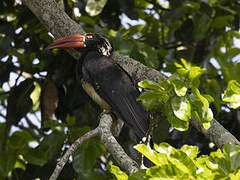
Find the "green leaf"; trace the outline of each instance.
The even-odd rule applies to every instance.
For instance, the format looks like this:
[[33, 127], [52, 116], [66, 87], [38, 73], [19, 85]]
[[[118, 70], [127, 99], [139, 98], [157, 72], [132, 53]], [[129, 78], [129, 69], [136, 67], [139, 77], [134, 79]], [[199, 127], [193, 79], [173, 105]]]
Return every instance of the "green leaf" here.
[[229, 162], [231, 170], [238, 169], [240, 168], [240, 146], [236, 146], [236, 145], [230, 143], [226, 143], [224, 146], [223, 152], [225, 156], [227, 161]]
[[[154, 147], [156, 150], [157, 151], [166, 155], [167, 156], [169, 161], [173, 164], [180, 170], [185, 173], [190, 175], [193, 176], [196, 174], [196, 167], [193, 161], [195, 160], [193, 159], [197, 156], [198, 150], [198, 148], [193, 146], [186, 146], [181, 148], [183, 149], [180, 150], [176, 149], [168, 144], [166, 143], [161, 143], [159, 146], [155, 145]], [[186, 152], [188, 153], [185, 153]], [[192, 157], [189, 157], [190, 156]]]
[[240, 94], [240, 83], [239, 85], [238, 81], [234, 80], [230, 80], [232, 81], [229, 81], [227, 90], [230, 91], [232, 91], [237, 94]]
[[229, 176], [231, 180], [238, 180], [240, 176], [240, 170], [239, 170], [235, 173], [230, 173]]
[[74, 125], [76, 121], [76, 117], [75, 116], [71, 116], [68, 114], [67, 113], [66, 121], [69, 126], [73, 126]]
[[92, 140], [81, 145], [81, 147], [77, 149], [73, 156], [73, 167], [75, 171], [86, 177], [92, 174], [87, 174], [90, 173], [93, 169], [94, 165], [97, 158], [98, 157], [106, 151], [102, 144], [98, 141], [96, 140]]
[[206, 70], [207, 69], [203, 69], [199, 67], [195, 66], [193, 67], [191, 67], [189, 72], [188, 76], [190, 80], [190, 81], [194, 81], [202, 75]]
[[240, 102], [238, 103], [232, 102], [231, 101], [229, 105], [230, 107], [231, 108], [236, 109], [240, 107]]
[[45, 164], [45, 162], [46, 164], [48, 159], [47, 156], [47, 152], [44, 151], [39, 148], [32, 148], [29, 147], [25, 148], [23, 153], [24, 159], [28, 162], [32, 164], [41, 166]]
[[181, 147], [181, 151], [183, 151], [189, 158], [193, 159], [197, 157], [198, 153], [199, 153], [198, 148], [197, 146], [184, 145]]
[[140, 170], [134, 173], [130, 176], [129, 176], [128, 180], [140, 180], [145, 179], [146, 171], [146, 169], [140, 169]]
[[230, 25], [228, 24], [232, 23], [230, 22], [234, 20], [234, 16], [230, 15], [225, 15], [227, 16], [217, 16], [213, 22], [212, 25], [212, 27], [217, 28], [222, 28], [228, 26]]
[[34, 87], [34, 89], [30, 95], [30, 97], [32, 100], [33, 104], [32, 111], [34, 111], [38, 110], [39, 106], [40, 106], [40, 102], [41, 88], [39, 84], [40, 83], [34, 82], [35, 89]]
[[146, 109], [152, 109], [155, 105], [157, 106], [159, 104], [166, 103], [168, 101], [168, 97], [169, 98], [167, 93], [163, 92], [148, 90], [144, 92], [137, 98], [138, 101], [142, 101], [146, 102], [148, 106], [147, 106], [148, 108]]
[[205, 155], [202, 155], [196, 159], [196, 163], [195, 164], [197, 165], [198, 169], [196, 173], [197, 173], [197, 177], [199, 177], [199, 179], [203, 179], [207, 180], [210, 179], [214, 179], [214, 175], [212, 170], [209, 168], [207, 164], [209, 164], [209, 158], [210, 160], [209, 156]]
[[86, 8], [85, 6], [85, 11], [91, 16], [95, 16], [101, 13], [107, 1], [108, 0], [88, 0], [87, 3]]
[[57, 131], [55, 130], [49, 135], [44, 137], [43, 141], [40, 144], [39, 148], [47, 154], [48, 159], [52, 159], [61, 149], [67, 136], [62, 132]]
[[183, 172], [192, 176], [195, 176], [196, 175], [196, 171], [197, 169], [194, 163], [187, 155], [188, 154], [186, 154], [182, 151], [175, 150], [175, 152], [174, 150], [172, 154], [171, 152], [170, 158], [171, 157], [170, 161], [179, 169]]
[[202, 123], [206, 123], [210, 122], [213, 118], [213, 114], [211, 109], [209, 107], [209, 103], [207, 99], [203, 96], [202, 96], [197, 88], [193, 88], [192, 91], [193, 92], [190, 96], [190, 100], [194, 110], [194, 115], [197, 119], [198, 117]]
[[23, 81], [19, 84], [19, 85], [11, 89], [11, 93], [10, 91], [7, 101], [8, 102], [7, 111], [7, 118], [6, 116], [7, 121], [10, 125], [17, 124], [21, 119], [24, 116], [32, 109], [32, 104], [33, 106], [32, 100], [30, 97], [30, 95], [33, 91], [35, 87], [33, 84], [33, 80], [31, 79], [27, 79]]
[[187, 88], [185, 85], [186, 84], [182, 81], [177, 79], [173, 80], [172, 82], [174, 89], [174, 90], [178, 97], [179, 96], [185, 96], [187, 92], [188, 89]]
[[229, 81], [227, 89], [224, 92], [223, 101], [228, 102], [230, 102], [230, 107], [235, 109], [239, 107], [240, 107], [240, 85], [236, 80], [232, 80], [230, 81]]
[[160, 91], [164, 91], [166, 90], [157, 83], [149, 80], [144, 80], [140, 82], [139, 81], [138, 86], [145, 89], [150, 89], [158, 91], [162, 92]]
[[231, 58], [231, 59], [240, 54], [240, 48], [231, 48], [226, 52], [226, 56], [229, 58]]
[[154, 144], [154, 148], [157, 152], [166, 154], [168, 157], [172, 152], [173, 150], [174, 152], [175, 148], [168, 144], [169, 143], [163, 142], [162, 143], [158, 144], [160, 145]]
[[206, 94], [203, 94], [202, 96], [207, 99], [209, 103], [210, 103], [214, 102], [214, 98], [210, 95]]
[[157, 153], [157, 152], [153, 150], [149, 147], [148, 147], [144, 144], [137, 144], [139, 145], [135, 145], [134, 148], [135, 149], [145, 156], [146, 157], [155, 164], [158, 165], [168, 164], [168, 161], [166, 155]]
[[114, 174], [117, 179], [118, 180], [128, 180], [128, 175], [124, 172], [120, 170], [120, 168], [114, 165], [110, 165], [109, 171], [113, 174]]
[[205, 129], [209, 129], [211, 127], [211, 123], [209, 122], [202, 122], [202, 124]]
[[165, 165], [159, 166], [155, 166], [151, 168], [147, 169], [146, 175], [153, 178], [149, 178], [150, 180], [161, 179], [173, 179], [171, 180], [178, 179], [189, 179], [190, 177], [179, 169], [175, 165], [170, 162], [168, 162], [170, 163]]
[[171, 125], [176, 129], [180, 131], [184, 131], [188, 130], [189, 124], [189, 122], [187, 121], [183, 121], [175, 116], [175, 114], [174, 114], [172, 109], [170, 105], [169, 104], [165, 106], [167, 117], [168, 120]]
[[32, 134], [30, 134], [26, 131], [17, 131], [13, 133], [9, 139], [9, 143], [8, 145], [13, 149], [20, 149], [26, 146], [27, 146], [30, 141], [33, 141], [33, 139], [31, 135]]
[[[183, 65], [183, 66], [185, 69], [185, 70], [189, 69], [189, 67], [190, 63], [189, 63], [183, 58], [180, 59], [180, 60]], [[181, 67], [181, 66], [180, 65], [180, 67]]]
[[144, 92], [136, 99], [139, 100], [151, 100], [156, 99], [157, 100], [161, 98], [162, 94], [161, 92], [153, 91], [149, 90]]
[[86, 16], [80, 16], [79, 19], [81, 22], [85, 22], [85, 23], [93, 26], [97, 23], [93, 20], [93, 18]]
[[90, 127], [86, 126], [85, 126], [81, 128], [76, 127], [78, 128], [72, 128], [70, 129], [70, 133], [71, 141], [73, 141], [73, 142], [77, 140], [78, 138], [82, 136], [89, 131], [90, 131]]
[[19, 155], [17, 160], [16, 161], [15, 165], [14, 163], [14, 168], [18, 168], [23, 170], [26, 171], [26, 165], [24, 160], [22, 156], [23, 155]]
[[201, 13], [196, 13], [193, 17], [194, 28], [193, 32], [193, 36], [196, 41], [199, 41], [203, 39], [208, 31], [210, 27], [211, 23], [211, 19], [207, 14], [203, 13], [199, 14]]
[[1, 150], [0, 155], [0, 174], [6, 177], [10, 171], [14, 168], [14, 164], [15, 164], [17, 158], [17, 154], [14, 152], [2, 152]]
[[182, 97], [176, 96], [172, 98], [171, 102], [171, 106], [173, 110], [175, 116], [180, 119], [184, 121], [188, 121], [191, 117], [191, 107], [190, 103], [187, 98], [188, 97]]

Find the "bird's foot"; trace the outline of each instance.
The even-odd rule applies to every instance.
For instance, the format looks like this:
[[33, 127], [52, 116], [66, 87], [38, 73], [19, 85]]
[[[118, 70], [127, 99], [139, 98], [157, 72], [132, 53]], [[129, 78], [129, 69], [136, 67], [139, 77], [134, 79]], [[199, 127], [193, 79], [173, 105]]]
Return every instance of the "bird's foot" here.
[[108, 109], [104, 109], [102, 113], [107, 114], [112, 114], [112, 111]]
[[100, 113], [99, 118], [100, 120], [102, 116], [106, 114], [112, 115], [112, 114], [111, 110], [105, 109], [104, 108], [103, 112]]

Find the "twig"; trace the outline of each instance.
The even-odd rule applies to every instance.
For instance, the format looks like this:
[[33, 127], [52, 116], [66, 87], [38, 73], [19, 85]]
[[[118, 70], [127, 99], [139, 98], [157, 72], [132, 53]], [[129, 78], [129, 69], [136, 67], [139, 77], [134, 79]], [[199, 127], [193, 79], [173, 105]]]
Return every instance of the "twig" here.
[[57, 164], [55, 169], [50, 178], [48, 179], [51, 180], [56, 180], [62, 170], [64, 166], [67, 162], [69, 158], [83, 142], [87, 141], [92, 138], [97, 136], [98, 134], [98, 128], [95, 129], [90, 131], [81, 137], [76, 140], [70, 147], [66, 152], [64, 155]]

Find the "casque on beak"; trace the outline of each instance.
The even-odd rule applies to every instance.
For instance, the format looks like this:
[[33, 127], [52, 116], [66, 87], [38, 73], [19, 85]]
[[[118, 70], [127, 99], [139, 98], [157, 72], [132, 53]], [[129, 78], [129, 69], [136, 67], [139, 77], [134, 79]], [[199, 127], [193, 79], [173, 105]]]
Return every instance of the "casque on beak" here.
[[83, 35], [69, 35], [71, 36], [66, 36], [55, 40], [52, 44], [51, 44], [45, 49], [47, 50], [55, 48], [73, 48], [86, 47], [85, 40], [85, 36]]

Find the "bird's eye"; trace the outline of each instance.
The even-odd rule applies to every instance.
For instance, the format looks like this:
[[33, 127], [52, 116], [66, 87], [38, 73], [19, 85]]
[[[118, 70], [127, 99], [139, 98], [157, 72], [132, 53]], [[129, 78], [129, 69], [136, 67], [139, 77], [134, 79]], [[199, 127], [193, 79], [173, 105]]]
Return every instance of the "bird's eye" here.
[[88, 39], [92, 39], [94, 37], [92, 35], [88, 35], [87, 37]]

